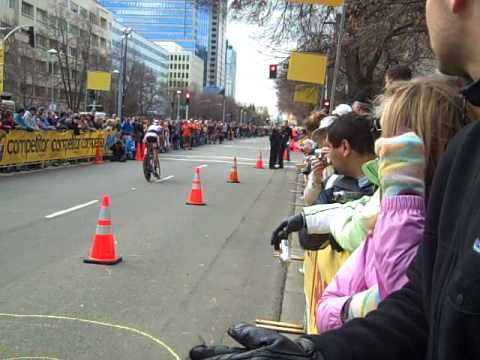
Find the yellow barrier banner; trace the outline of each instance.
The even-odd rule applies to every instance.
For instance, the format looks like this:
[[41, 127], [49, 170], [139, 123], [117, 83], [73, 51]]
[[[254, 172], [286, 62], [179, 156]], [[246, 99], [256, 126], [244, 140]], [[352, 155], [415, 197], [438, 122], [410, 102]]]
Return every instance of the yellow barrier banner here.
[[88, 71], [87, 74], [87, 89], [89, 90], [106, 91], [110, 91], [111, 85], [111, 73], [109, 72], [95, 71]]
[[290, 58], [287, 79], [290, 80], [308, 83], [320, 84], [324, 84], [325, 81], [327, 64], [328, 60], [326, 56], [319, 53], [308, 53], [292, 52]]
[[319, 90], [318, 86], [304, 85], [296, 85], [295, 87], [294, 98], [294, 102], [306, 103], [313, 104], [317, 104], [319, 101]]
[[343, 6], [344, 4], [344, 0], [288, 0], [293, 3], [312, 4], [322, 5], [329, 6], [335, 6], [333, 7], [339, 6]]
[[317, 328], [316, 323], [316, 312], [318, 304], [327, 286], [333, 279], [335, 275], [344, 262], [349, 258], [350, 254], [348, 251], [338, 252], [328, 245], [326, 248], [315, 252], [307, 251], [304, 258], [304, 289], [307, 302], [307, 334], [317, 334], [323, 331]]
[[21, 164], [38, 162], [52, 160], [66, 160], [80, 158], [95, 157], [97, 145], [101, 148], [102, 154], [109, 153], [110, 147], [115, 140], [115, 131], [95, 131], [83, 133], [79, 135], [74, 135], [73, 131], [42, 131], [30, 132], [19, 130], [15, 130], [10, 132], [0, 132], [0, 166]]
[[306, 334], [316, 334], [316, 320], [315, 316], [316, 312], [316, 303], [314, 294], [317, 274], [316, 273], [317, 251], [305, 251], [304, 256], [304, 291], [306, 303]]

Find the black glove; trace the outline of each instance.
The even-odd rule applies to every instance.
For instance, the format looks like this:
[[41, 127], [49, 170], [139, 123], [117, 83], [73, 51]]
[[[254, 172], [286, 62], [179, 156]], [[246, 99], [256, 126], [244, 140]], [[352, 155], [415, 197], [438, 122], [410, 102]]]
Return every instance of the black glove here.
[[314, 344], [310, 340], [303, 338], [293, 341], [271, 330], [256, 327], [248, 324], [240, 323], [232, 327], [228, 330], [228, 334], [235, 340], [243, 346], [243, 348], [222, 346], [212, 346], [200, 345], [195, 347], [190, 350], [189, 359], [192, 360], [323, 360], [323, 357], [315, 351]]
[[304, 217], [302, 213], [295, 215], [288, 218], [281, 222], [281, 223], [274, 231], [271, 238], [271, 245], [274, 246], [275, 250], [280, 250], [280, 243], [282, 239], [287, 239], [290, 233], [299, 231], [305, 227], [305, 222]]

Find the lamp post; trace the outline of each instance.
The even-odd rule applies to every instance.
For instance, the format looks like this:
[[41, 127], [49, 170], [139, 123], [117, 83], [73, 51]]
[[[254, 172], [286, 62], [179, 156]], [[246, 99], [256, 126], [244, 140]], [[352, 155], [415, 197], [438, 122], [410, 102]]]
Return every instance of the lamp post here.
[[180, 100], [182, 92], [181, 90], [177, 90], [176, 92], [177, 98], [177, 121], [181, 120], [180, 119]]
[[118, 76], [120, 73], [120, 71], [116, 69], [114, 69], [111, 74], [115, 76], [117, 81], [116, 81], [114, 93], [114, 112], [116, 111], [117, 107], [117, 96], [119, 89], [120, 85], [119, 83], [120, 77]]
[[133, 30], [130, 28], [124, 28], [122, 31], [123, 36], [122, 47], [122, 58], [120, 78], [119, 83], [120, 85], [118, 91], [118, 101], [117, 105], [118, 107], [117, 112], [121, 122], [122, 121], [123, 113], [123, 102], [125, 87], [126, 79], [127, 63], [127, 59], [128, 39]]
[[51, 67], [50, 81], [51, 93], [51, 99], [50, 110], [55, 111], [55, 107], [54, 90], [54, 78], [55, 74], [54, 69], [54, 62], [52, 59], [54, 56], [58, 54], [57, 50], [52, 48], [47, 51], [48, 56]]

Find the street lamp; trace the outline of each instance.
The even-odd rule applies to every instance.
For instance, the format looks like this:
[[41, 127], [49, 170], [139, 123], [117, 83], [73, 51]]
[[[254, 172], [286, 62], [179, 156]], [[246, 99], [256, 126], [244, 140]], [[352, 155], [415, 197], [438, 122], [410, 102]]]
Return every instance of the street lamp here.
[[177, 96], [177, 121], [181, 120], [180, 119], [180, 100], [182, 92], [181, 90], [177, 90], [176, 92]]
[[119, 75], [120, 73], [120, 71], [116, 69], [115, 69], [111, 72], [117, 79], [117, 81], [114, 88], [114, 109], [113, 111], [115, 112], [117, 108], [117, 94], [119, 90], [120, 85], [119, 83], [120, 77], [117, 77]]
[[50, 109], [55, 112], [54, 97], [54, 75], [55, 77], [54, 70], [54, 61], [51, 59], [58, 54], [57, 50], [52, 48], [47, 51], [48, 56], [50, 64], [51, 64], [51, 74], [50, 78], [51, 90], [51, 102]]
[[121, 122], [122, 121], [123, 113], [123, 100], [125, 88], [126, 79], [127, 63], [127, 51], [128, 39], [131, 34], [133, 29], [129, 27], [127, 28], [123, 28], [122, 32], [123, 40], [122, 45], [123, 45], [122, 49], [122, 53], [121, 74], [120, 72], [121, 77], [121, 81], [119, 81], [120, 85], [118, 93], [118, 107], [117, 112]]

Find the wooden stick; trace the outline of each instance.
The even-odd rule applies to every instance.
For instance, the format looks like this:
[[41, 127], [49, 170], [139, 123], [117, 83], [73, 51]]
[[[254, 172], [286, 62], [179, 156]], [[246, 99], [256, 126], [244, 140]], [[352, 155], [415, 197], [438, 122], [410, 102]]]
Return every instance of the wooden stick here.
[[[295, 255], [291, 255], [290, 258], [290, 260], [295, 261], [304, 261], [304, 257]], [[274, 253], [273, 255], [274, 257], [278, 257], [281, 255], [278, 253]]]
[[297, 334], [301, 335], [306, 333], [305, 332], [303, 329], [290, 328], [280, 327], [268, 325], [259, 324], [258, 327], [273, 330], [282, 333]]
[[285, 322], [275, 321], [260, 319], [256, 319], [256, 324], [276, 326], [278, 327], [293, 328], [297, 329], [304, 330], [304, 326], [300, 324], [297, 324]]

